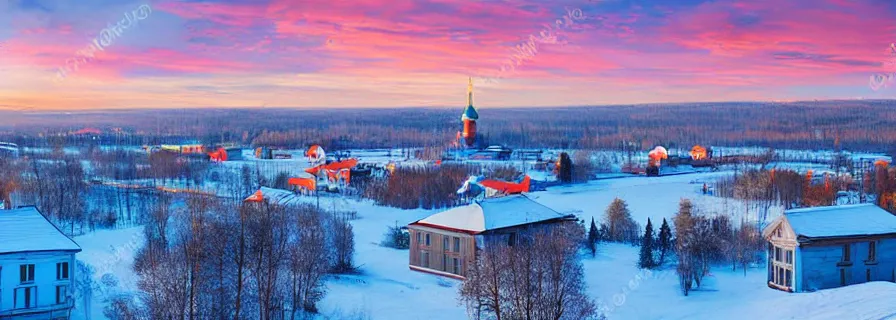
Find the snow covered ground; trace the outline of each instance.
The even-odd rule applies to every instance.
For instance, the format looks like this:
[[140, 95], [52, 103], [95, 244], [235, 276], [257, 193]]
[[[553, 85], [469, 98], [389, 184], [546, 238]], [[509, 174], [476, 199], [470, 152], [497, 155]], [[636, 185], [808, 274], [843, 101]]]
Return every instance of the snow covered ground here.
[[[91, 292], [90, 305], [85, 307], [80, 298], [76, 301], [76, 308], [72, 313], [72, 319], [106, 319], [103, 315], [103, 308], [107, 304], [106, 299], [110, 298], [121, 292], [131, 292], [136, 291], [138, 278], [134, 273], [132, 267], [137, 250], [142, 247], [144, 242], [143, 227], [134, 227], [125, 229], [111, 230], [101, 230], [81, 236], [75, 237], [74, 240], [81, 246], [82, 251], [75, 256], [80, 262], [90, 265], [93, 269], [92, 280], [94, 281]], [[102, 277], [108, 274], [112, 276], [106, 276], [105, 284]], [[82, 290], [76, 294], [85, 294]], [[110, 283], [109, 279], [116, 280]], [[111, 287], [107, 284], [116, 284]]]
[[749, 269], [745, 276], [742, 270], [732, 271], [731, 267], [717, 266], [704, 280], [703, 287], [692, 292], [686, 297], [681, 294], [674, 269], [667, 266], [665, 270], [653, 271], [650, 276], [638, 281], [636, 277], [640, 273], [635, 266], [638, 256], [638, 248], [619, 244], [602, 245], [596, 259], [586, 258], [584, 263], [590, 295], [604, 304], [608, 310], [608, 319], [896, 319], [896, 284], [888, 282], [875, 282], [809, 293], [788, 293], [768, 288], [766, 284], [766, 272], [764, 266]]
[[[653, 271], [649, 275], [636, 267], [638, 248], [619, 244], [602, 244], [595, 258], [585, 256], [584, 263], [589, 295], [603, 305], [610, 319], [881, 319], [896, 314], [896, 284], [883, 282], [804, 294], [792, 294], [770, 289], [766, 284], [765, 265], [755, 266], [744, 275], [743, 270], [731, 271], [730, 266], [715, 267], [702, 288], [685, 297], [681, 294], [673, 269]], [[408, 251], [383, 248], [378, 245], [386, 226], [411, 222], [437, 211], [391, 209], [352, 201], [352, 205], [363, 218], [353, 222], [356, 235], [356, 262], [364, 273], [360, 276], [342, 277], [328, 282], [329, 292], [321, 305], [323, 313], [344, 312], [360, 312], [368, 314], [374, 319], [466, 319], [464, 308], [457, 303], [458, 281], [407, 270]], [[656, 223], [675, 214], [680, 198], [689, 198], [700, 206], [722, 210], [727, 206], [735, 212], [742, 212], [740, 203], [702, 195], [701, 183], [729, 173], [721, 172], [651, 178], [637, 177], [596, 181], [587, 184], [552, 188], [547, 191], [531, 193], [531, 197], [562, 212], [575, 212], [580, 218], [589, 220], [592, 215], [599, 221], [606, 207], [615, 196], [628, 201], [634, 220], [644, 224], [648, 216]]]
[[[589, 295], [604, 307], [610, 319], [896, 319], [896, 284], [879, 282], [811, 293], [793, 294], [772, 290], [766, 286], [766, 270], [764, 265], [756, 266], [744, 274], [742, 270], [731, 271], [730, 266], [716, 266], [702, 288], [685, 297], [680, 292], [673, 269], [644, 272], [636, 267], [638, 248], [620, 244], [600, 244], [597, 257], [585, 256], [584, 263]], [[408, 270], [408, 251], [385, 248], [379, 245], [388, 226], [401, 225], [420, 219], [441, 210], [403, 210], [378, 206], [370, 202], [321, 197], [321, 206], [331, 207], [334, 200], [338, 210], [354, 209], [361, 218], [353, 221], [356, 245], [355, 263], [362, 270], [360, 275], [330, 277], [327, 282], [328, 293], [319, 306], [324, 318], [338, 319], [345, 315], [362, 314], [374, 319], [466, 319], [466, 311], [457, 301], [458, 281]], [[741, 202], [702, 195], [701, 184], [731, 173], [715, 172], [659, 177], [637, 177], [600, 180], [580, 185], [553, 187], [547, 191], [530, 193], [530, 197], [561, 212], [570, 212], [589, 222], [592, 216], [600, 222], [604, 211], [615, 196], [626, 201], [634, 219], [643, 226], [649, 216], [657, 227], [663, 218], [672, 218], [681, 198], [690, 198], [697, 205], [708, 210], [744, 212]], [[111, 231], [101, 231], [74, 239], [85, 249], [76, 257], [98, 268], [103, 265], [118, 278], [122, 290], [134, 289], [135, 280], [130, 269], [135, 249], [128, 245], [131, 238], [142, 234], [141, 227]], [[94, 293], [93, 319], [102, 319], [102, 299]], [[98, 282], [102, 275], [99, 271], [94, 277]]]

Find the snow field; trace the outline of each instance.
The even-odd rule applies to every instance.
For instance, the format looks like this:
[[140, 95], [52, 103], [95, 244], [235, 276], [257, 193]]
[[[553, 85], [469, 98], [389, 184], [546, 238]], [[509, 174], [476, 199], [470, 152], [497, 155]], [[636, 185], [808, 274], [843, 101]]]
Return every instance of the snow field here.
[[[766, 286], [766, 270], [764, 265], [753, 266], [744, 274], [743, 270], [732, 271], [730, 266], [715, 266], [703, 286], [686, 297], [682, 295], [670, 258], [662, 269], [649, 271], [636, 268], [638, 248], [622, 244], [601, 243], [596, 257], [582, 254], [589, 295], [611, 319], [896, 319], [896, 283], [876, 282], [811, 293], [792, 294], [771, 289]], [[355, 234], [355, 262], [361, 274], [330, 276], [327, 281], [327, 295], [319, 305], [323, 319], [338, 319], [345, 315], [362, 315], [374, 319], [467, 319], [466, 311], [457, 301], [459, 281], [408, 270], [408, 251], [379, 246], [388, 226], [407, 224], [443, 210], [406, 210], [377, 206], [371, 202], [321, 197], [321, 207], [356, 210], [361, 218], [352, 221]], [[599, 223], [612, 198], [619, 197], [626, 201], [634, 219], [643, 226], [649, 216], [657, 228], [664, 218], [671, 219], [677, 210], [680, 199], [689, 198], [704, 211], [733, 212], [732, 221], [736, 223], [745, 210], [742, 202], [703, 195], [700, 189], [703, 183], [731, 173], [715, 172], [659, 177], [636, 177], [601, 180], [579, 185], [555, 187], [543, 192], [529, 193], [531, 198], [560, 212], [573, 212], [589, 223], [592, 216]], [[139, 235], [142, 242], [142, 227], [102, 231], [75, 238], [84, 250], [76, 257], [98, 269], [103, 266], [118, 279], [122, 291], [136, 290], [136, 279], [131, 268], [137, 245], [129, 245], [131, 237]], [[92, 310], [93, 319], [102, 319], [102, 299], [94, 294]], [[83, 310], [74, 310], [75, 319], [83, 319]], [[98, 282], [103, 275], [98, 272], [93, 279]], [[317, 200], [308, 196], [309, 204]]]

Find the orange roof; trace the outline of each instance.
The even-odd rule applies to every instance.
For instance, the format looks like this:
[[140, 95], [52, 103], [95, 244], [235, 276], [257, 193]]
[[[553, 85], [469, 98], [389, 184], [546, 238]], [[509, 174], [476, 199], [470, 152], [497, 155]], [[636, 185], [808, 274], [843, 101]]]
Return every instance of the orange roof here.
[[248, 197], [243, 201], [246, 202], [261, 202], [265, 199], [261, 190], [258, 190], [252, 195]]
[[498, 190], [504, 193], [511, 194], [516, 194], [530, 191], [529, 190], [530, 184], [530, 179], [528, 175], [519, 183], [514, 183], [502, 181], [494, 180], [484, 180], [478, 183], [484, 187]]

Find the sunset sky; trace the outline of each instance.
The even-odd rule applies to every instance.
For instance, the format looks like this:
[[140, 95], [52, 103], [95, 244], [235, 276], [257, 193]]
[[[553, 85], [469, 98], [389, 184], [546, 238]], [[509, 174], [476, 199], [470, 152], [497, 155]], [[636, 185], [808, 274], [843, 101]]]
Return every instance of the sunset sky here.
[[[648, 0], [245, 0], [196, 1], [174, 0], [0, 0], [0, 110], [192, 107], [399, 107], [432, 106], [463, 108], [468, 77], [474, 77], [476, 107], [481, 108], [623, 104], [664, 102], [751, 101], [894, 97], [896, 87], [870, 89], [870, 75], [895, 71], [888, 45], [896, 40], [896, 0], [758, 0], [754, 1]], [[63, 80], [54, 82], [58, 68], [97, 38], [104, 29], [114, 25], [145, 3], [153, 11], [127, 29]], [[514, 48], [578, 8], [583, 18], [556, 28], [556, 43], [537, 42], [537, 53], [493, 84], [480, 78], [497, 75], [503, 63], [512, 57]]]

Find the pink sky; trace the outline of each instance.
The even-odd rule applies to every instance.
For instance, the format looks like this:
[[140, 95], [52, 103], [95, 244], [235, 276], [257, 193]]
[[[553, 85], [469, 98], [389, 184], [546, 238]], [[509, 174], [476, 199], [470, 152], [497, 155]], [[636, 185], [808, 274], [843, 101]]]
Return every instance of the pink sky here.
[[[97, 0], [59, 1], [14, 0], [0, 6], [0, 109], [64, 109], [188, 107], [412, 107], [417, 106], [464, 107], [467, 77], [474, 77], [476, 107], [482, 108], [620, 104], [665, 102], [879, 98], [892, 98], [894, 88], [869, 89], [870, 75], [895, 71], [882, 63], [893, 58], [888, 48], [893, 39], [896, 3], [878, 0], [718, 1], [686, 0], [539, 1], [535, 0], [327, 0], [111, 1]], [[108, 26], [114, 25], [145, 3], [153, 11], [126, 30], [60, 82], [53, 81], [59, 67], [88, 45]], [[537, 52], [493, 84], [480, 78], [496, 75], [512, 55], [514, 46], [522, 43], [578, 8], [583, 18], [556, 28], [557, 43], [536, 42]]]

